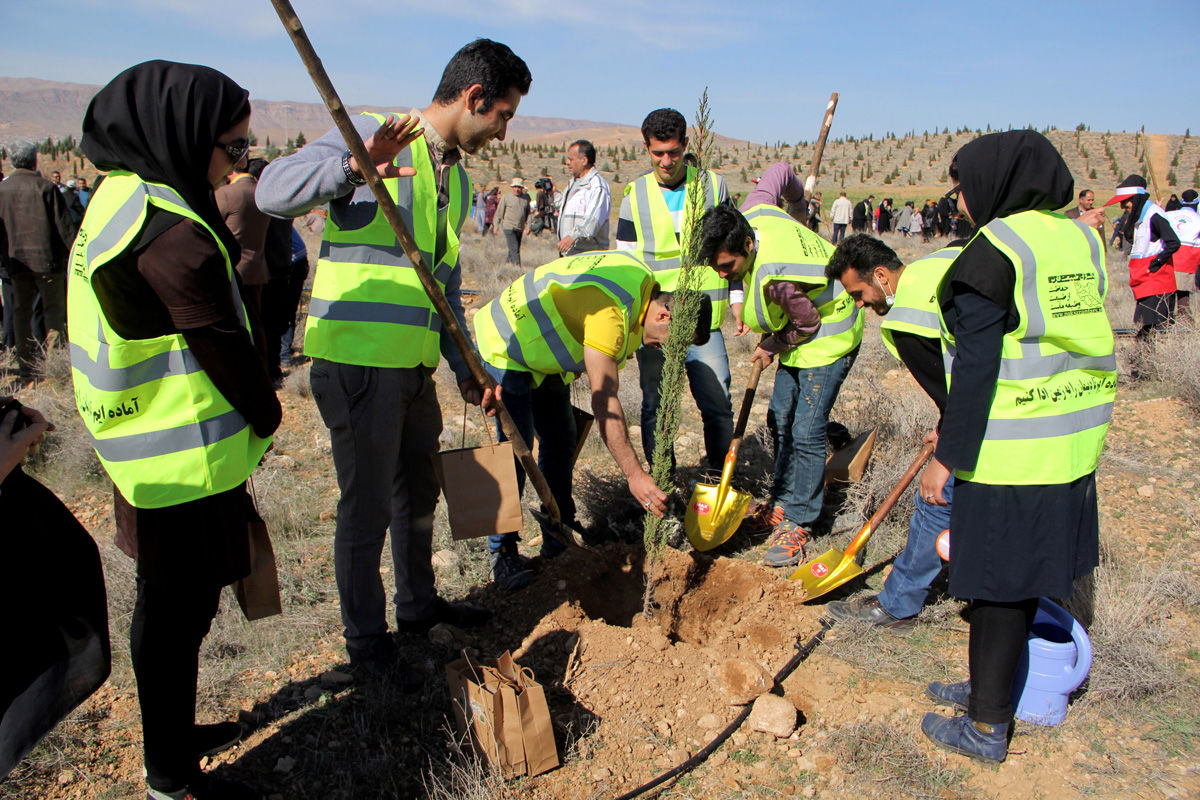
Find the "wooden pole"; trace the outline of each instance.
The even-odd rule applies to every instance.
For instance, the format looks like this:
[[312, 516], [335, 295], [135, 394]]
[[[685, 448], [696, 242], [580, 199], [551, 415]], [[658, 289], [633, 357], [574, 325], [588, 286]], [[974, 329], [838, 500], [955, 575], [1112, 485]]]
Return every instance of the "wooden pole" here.
[[[839, 93], [833, 92], [827, 104], [824, 117], [816, 143], [810, 171], [805, 180], [804, 187], [806, 201], [810, 199], [815, 187], [823, 154], [832, 123], [839, 97]], [[807, 201], [801, 211], [802, 218], [801, 222], [807, 223], [808, 211]]]
[[1138, 134], [1142, 148], [1142, 156], [1145, 163], [1150, 181], [1153, 202], [1157, 203], [1164, 198], [1160, 190], [1156, 172], [1153, 165], [1152, 157], [1149, 151], [1149, 137], [1144, 133], [1144, 125]]
[[[444, 328], [467, 363], [474, 378], [484, 389], [496, 387], [495, 383], [487, 372], [470, 340], [459, 325], [441, 289], [424, 261], [413, 237], [385, 187], [383, 181], [365, 147], [289, 0], [271, 0], [300, 57], [351, 153], [360, 167], [372, 192], [440, 318]], [[552, 522], [551, 535], [568, 545], [579, 546], [573, 535], [561, 522], [560, 512], [544, 476], [502, 402], [497, 401], [497, 412], [502, 429], [532, 483]]]

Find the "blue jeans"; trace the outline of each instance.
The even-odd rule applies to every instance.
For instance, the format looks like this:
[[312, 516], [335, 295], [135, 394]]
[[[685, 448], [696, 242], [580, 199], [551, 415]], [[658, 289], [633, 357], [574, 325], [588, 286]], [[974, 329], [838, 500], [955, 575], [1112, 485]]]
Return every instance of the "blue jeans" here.
[[844, 223], [832, 223], [832, 243], [835, 245], [844, 239], [847, 225]]
[[823, 504], [827, 422], [839, 390], [858, 353], [857, 349], [826, 366], [802, 369], [783, 365], [778, 366], [768, 410], [767, 422], [775, 443], [775, 473], [772, 491], [775, 504], [783, 507], [786, 522], [809, 530], [820, 516]]
[[[901, 619], [913, 617], [921, 612], [931, 584], [940, 572], [943, 563], [935, 548], [937, 537], [950, 526], [951, 505], [937, 506], [926, 502], [917, 491], [916, 496], [916, 507], [910, 522], [908, 537], [905, 548], [896, 559], [879, 597], [880, 606], [892, 616]], [[943, 490], [944, 499], [952, 503], [954, 478], [950, 477]]]
[[[549, 376], [538, 386], [534, 387], [533, 376], [527, 372], [501, 370], [485, 363], [489, 373], [502, 388], [502, 399], [522, 438], [531, 448], [535, 432], [539, 441], [538, 464], [546, 479], [564, 521], [575, 522], [575, 504], [572, 497], [572, 465], [577, 435], [569, 387], [556, 375]], [[489, 552], [497, 552], [504, 546], [514, 546], [520, 537], [517, 532], [489, 536]], [[565, 548], [543, 529], [542, 555], [553, 555]], [[526, 475], [518, 460], [517, 475], [519, 491], [523, 491]], [[497, 420], [498, 439], [507, 441]]]
[[[730, 391], [731, 378], [728, 359], [721, 330], [713, 330], [706, 345], [689, 347], [685, 362], [685, 367], [691, 391], [701, 415], [708, 466], [713, 469], [721, 468], [732, 438], [733, 418]], [[664, 355], [660, 349], [641, 347], [636, 351], [642, 395], [641, 416], [641, 434], [643, 450], [648, 464], [653, 457]]]

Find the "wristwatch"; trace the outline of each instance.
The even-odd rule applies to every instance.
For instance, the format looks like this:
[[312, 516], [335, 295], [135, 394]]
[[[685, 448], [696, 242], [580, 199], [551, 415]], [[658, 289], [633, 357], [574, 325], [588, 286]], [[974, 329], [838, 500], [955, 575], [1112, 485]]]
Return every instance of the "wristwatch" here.
[[341, 161], [341, 166], [348, 182], [356, 186], [360, 186], [366, 183], [365, 177], [360, 176], [354, 172], [350, 165], [351, 153], [348, 149], [343, 154]]

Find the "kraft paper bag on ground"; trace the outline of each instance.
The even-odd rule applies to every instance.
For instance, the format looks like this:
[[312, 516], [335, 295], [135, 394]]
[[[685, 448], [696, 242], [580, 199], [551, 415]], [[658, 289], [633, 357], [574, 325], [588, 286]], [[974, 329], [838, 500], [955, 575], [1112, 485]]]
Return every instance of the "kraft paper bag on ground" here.
[[520, 667], [506, 651], [500, 658], [474, 661], [466, 656], [449, 664], [446, 669], [454, 709], [456, 725], [460, 735], [469, 735], [478, 752], [506, 778], [524, 775], [532, 777], [557, 767], [559, 763], [552, 725], [544, 692], [529, 669]]
[[520, 494], [517, 489], [516, 468], [511, 443], [504, 442], [472, 448], [465, 448], [437, 453], [434, 459], [435, 470], [446, 498], [449, 522], [453, 540], [459, 540], [513, 532], [522, 532], [524, 528]]
[[255, 509], [251, 506], [248, 527], [251, 552], [250, 559], [251, 573], [234, 584], [237, 600], [246, 618], [252, 621], [282, 613], [276, 561], [266, 525]]

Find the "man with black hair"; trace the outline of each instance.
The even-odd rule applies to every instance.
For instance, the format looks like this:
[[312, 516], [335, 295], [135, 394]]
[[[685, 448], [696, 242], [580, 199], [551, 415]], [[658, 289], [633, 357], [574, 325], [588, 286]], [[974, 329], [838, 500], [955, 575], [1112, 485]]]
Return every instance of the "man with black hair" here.
[[833, 203], [831, 211], [832, 233], [832, 244], [837, 245], [845, 236], [845, 230], [852, 217], [852, 206], [846, 195], [846, 191], [842, 191], [839, 196]]
[[856, 357], [861, 340], [864, 316], [840, 283], [826, 279], [824, 270], [834, 248], [779, 207], [785, 203], [793, 209], [803, 206], [803, 186], [789, 164], [780, 162], [766, 170], [739, 210], [723, 205], [706, 212], [701, 224], [699, 259], [728, 281], [743, 281], [747, 294], [740, 321], [751, 330], [766, 334], [752, 356], [767, 367], [778, 354], [780, 359], [766, 421], [775, 441], [775, 464], [771, 503], [760, 510], [760, 518], [775, 526], [763, 563], [781, 568], [803, 561], [805, 544], [822, 511], [827, 430], [830, 413], [841, 385]]
[[869, 226], [873, 220], [873, 194], [869, 196], [854, 206], [852, 217], [852, 230], [857, 233], [861, 233], [867, 231]]
[[590, 141], [581, 139], [572, 142], [567, 151], [567, 166], [572, 178], [564, 193], [559, 224], [560, 239], [557, 248], [560, 255], [566, 256], [594, 250], [607, 250], [609, 246], [609, 219], [611, 207], [611, 191], [608, 183], [595, 167], [596, 149]]
[[[1078, 193], [1078, 205], [1062, 213], [1067, 217], [1073, 219], [1078, 219], [1083, 218], [1087, 224], [1091, 224], [1090, 220], [1095, 216], [1087, 213], [1093, 211], [1094, 203], [1094, 192], [1090, 189], [1084, 189]], [[1102, 241], [1107, 244], [1104, 228], [1104, 217], [1101, 215], [1097, 226], [1096, 226]]]
[[241, 255], [234, 268], [239, 277], [238, 285], [250, 320], [254, 342], [265, 367], [270, 363], [264, 325], [263, 295], [270, 277], [266, 256], [267, 231], [271, 218], [260, 210], [255, 201], [257, 178], [250, 172], [248, 158], [243, 158], [233, 169], [228, 182], [215, 190], [216, 203], [224, 218], [225, 224], [229, 228], [241, 249]]
[[[833, 254], [824, 273], [830, 281], [840, 281], [859, 308], [868, 307], [881, 317], [881, 335], [888, 351], [903, 363], [942, 414], [947, 396], [936, 294], [937, 288], [965, 241], [958, 239], [946, 247], [904, 266], [893, 250], [877, 238], [857, 234], [846, 239]], [[942, 564], [935, 547], [938, 534], [950, 527], [951, 480], [942, 491], [948, 505], [941, 506], [926, 502], [919, 492], [915, 492], [915, 507], [905, 548], [896, 559], [881, 592], [848, 601], [833, 601], [827, 604], [827, 612], [837, 620], [855, 619], [874, 626], [905, 631], [913, 627]], [[926, 442], [937, 442], [936, 428], [924, 438]]]
[[[400, 631], [420, 634], [441, 621], [460, 626], [481, 624], [488, 616], [484, 610], [445, 601], [436, 592], [431, 561], [434, 513], [440, 488], [429, 465], [443, 426], [432, 373], [442, 354], [453, 370], [464, 400], [490, 406], [490, 393], [483, 393], [449, 337], [442, 337], [440, 320], [364, 180], [362, 167], [351, 155], [335, 129], [291, 156], [276, 160], [265, 169], [256, 195], [261, 209], [276, 216], [297, 217], [326, 202], [330, 205], [306, 325], [304, 352], [314, 360], [310, 372], [314, 399], [330, 434], [340, 493], [335, 538], [335, 570], [350, 661], [372, 675], [384, 674], [394, 659], [395, 646], [388, 633], [379, 557], [389, 529], [394, 562], [396, 622]], [[446, 67], [430, 105], [403, 115], [360, 114], [354, 125], [413, 233], [423, 256], [463, 329], [458, 237], [470, 207], [471, 182], [460, 162], [462, 153], [475, 153], [492, 139], [501, 139], [532, 79], [525, 63], [502, 43], [480, 38], [459, 50]]]
[[[684, 117], [675, 109], [661, 108], [648, 114], [642, 125], [644, 143], [653, 168], [626, 186], [618, 220], [617, 249], [634, 252], [652, 269], [663, 290], [673, 291], [677, 285], [681, 262], [681, 245], [696, 220], [687, 199], [689, 185], [698, 184], [703, 191], [703, 210], [730, 202], [725, 180], [711, 169], [700, 170], [686, 162], [687, 126]], [[729, 446], [733, 428], [729, 362], [720, 325], [731, 307], [736, 319], [740, 312], [742, 291], [707, 269], [696, 287], [711, 300], [710, 338], [705, 345], [689, 347], [685, 363], [690, 389], [702, 417], [707, 467], [719, 470]], [[648, 460], [653, 458], [662, 371], [664, 359], [660, 350], [643, 348], [636, 353], [642, 392], [641, 431], [643, 450]]]
[[[7, 242], [0, 259], [6, 272], [4, 304], [6, 319], [12, 322], [20, 379], [33, 379], [38, 343], [42, 338], [47, 347], [66, 343], [66, 291], [68, 254], [78, 228], [72, 219], [62, 193], [36, 171], [38, 150], [33, 142], [24, 141], [10, 146], [10, 159], [15, 170], [0, 185], [0, 243]], [[38, 326], [38, 307], [45, 323]]]
[[[574, 521], [575, 507], [571, 494], [573, 459], [577, 439], [569, 383], [586, 370], [591, 389], [592, 409], [600, 435], [626, 478], [630, 494], [649, 512], [662, 517], [667, 497], [643, 467], [631, 445], [619, 396], [619, 369], [633, 352], [646, 348], [659, 349], [665, 341], [675, 297], [659, 287], [655, 276], [635, 255], [611, 250], [558, 259], [517, 280], [478, 312], [473, 319], [481, 355], [503, 392], [504, 402], [524, 440], [531, 441], [536, 432], [539, 442], [539, 463], [565, 522]], [[531, 573], [526, 560], [516, 551], [517, 533], [490, 536], [489, 545], [493, 578], [500, 588], [511, 591], [529, 583]], [[710, 299], [703, 296], [692, 343], [702, 347], [709, 337]], [[563, 545], [543, 530], [541, 555], [552, 558], [563, 550]], [[525, 473], [517, 467], [522, 487]]]

